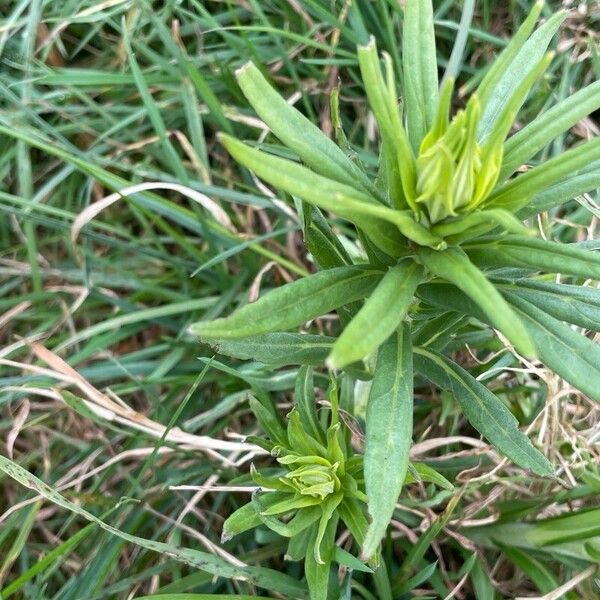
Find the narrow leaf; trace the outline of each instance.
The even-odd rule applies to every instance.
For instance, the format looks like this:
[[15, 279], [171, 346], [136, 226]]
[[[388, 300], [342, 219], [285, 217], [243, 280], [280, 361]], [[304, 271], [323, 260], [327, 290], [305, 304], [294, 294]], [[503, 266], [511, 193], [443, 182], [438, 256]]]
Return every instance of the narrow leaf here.
[[528, 469], [541, 476], [551, 476], [554, 472], [551, 463], [534, 447], [529, 439], [518, 427], [517, 419], [496, 396], [461, 367], [449, 359], [439, 354], [423, 349], [415, 349], [416, 353], [425, 360], [418, 360], [418, 370], [440, 388], [452, 390], [453, 394], [472, 426], [503, 453], [521, 467]]
[[567, 11], [559, 11], [553, 15], [529, 37], [531, 31], [544, 3], [540, 0], [534, 6], [529, 16], [480, 85], [478, 92], [483, 106], [483, 110], [478, 132], [479, 139], [483, 139], [492, 132], [501, 114], [504, 107], [522, 81], [523, 74], [528, 72], [531, 64], [538, 63], [545, 54], [552, 39], [567, 15]]
[[436, 234], [442, 237], [448, 237], [451, 243], [456, 243], [457, 239], [461, 241], [490, 230], [499, 226], [503, 229], [512, 233], [517, 233], [523, 235], [528, 235], [532, 232], [510, 212], [500, 209], [489, 209], [487, 210], [480, 210], [463, 215], [451, 221], [447, 221], [436, 225], [432, 227], [432, 231]]
[[296, 153], [303, 162], [317, 173], [346, 185], [359, 187], [366, 191], [373, 193], [375, 188], [366, 175], [346, 155], [340, 148], [308, 119], [281, 97], [270, 85], [253, 62], [249, 62], [237, 71], [238, 82], [244, 94], [253, 108], [278, 138], [288, 147]]
[[420, 244], [436, 247], [443, 243], [441, 239], [429, 233], [427, 229], [415, 222], [410, 212], [396, 210], [376, 204], [373, 198], [350, 187], [323, 177], [294, 162], [264, 153], [228, 136], [221, 135], [220, 138], [230, 154], [239, 162], [256, 173], [260, 177], [271, 184], [301, 198], [309, 203], [331, 211], [363, 228], [382, 249], [392, 256], [397, 254], [399, 241], [394, 231], [390, 230], [389, 224], [394, 224], [403, 235]]
[[420, 144], [434, 121], [438, 102], [438, 85], [437, 62], [432, 4], [431, 0], [406, 0], [405, 4], [402, 40], [404, 84], [408, 133], [414, 152], [418, 152]]
[[442, 252], [430, 251], [422, 248], [419, 255], [427, 269], [437, 276], [453, 284], [473, 300], [487, 316], [492, 324], [502, 332], [515, 346], [522, 353], [529, 356], [535, 356], [535, 348], [531, 340], [521, 325], [517, 316], [493, 285], [477, 267], [473, 265], [467, 256], [459, 250], [451, 249]]
[[416, 183], [415, 160], [408, 138], [401, 121], [393, 77], [392, 69], [388, 68], [388, 82], [384, 80], [379, 64], [375, 41], [372, 37], [366, 46], [359, 46], [357, 53], [362, 77], [370, 104], [378, 124], [383, 144], [383, 162], [388, 165], [388, 183], [390, 187], [390, 199], [397, 208], [404, 208], [401, 200], [405, 199], [414, 211], [416, 208], [415, 198], [416, 194], [415, 187]]
[[328, 359], [328, 363], [331, 368], [339, 368], [364, 358], [378, 347], [397, 329], [407, 313], [416, 289], [423, 277], [423, 268], [412, 261], [403, 261], [396, 266], [389, 269], [358, 313], [346, 327], [341, 335], [334, 344], [332, 351]]
[[514, 296], [521, 298], [541, 309], [556, 319], [567, 322], [592, 331], [600, 331], [600, 289], [592, 287], [562, 284], [523, 279], [510, 284], [498, 284], [499, 289], [509, 299]]
[[542, 192], [537, 194], [524, 208], [519, 211], [519, 216], [524, 219], [528, 218], [541, 212], [549, 210], [564, 203], [576, 197], [600, 188], [600, 161], [596, 161], [590, 165], [592, 168], [580, 171], [580, 173], [547, 188]]
[[500, 187], [484, 202], [486, 206], [505, 209], [514, 212], [526, 206], [532, 198], [557, 184], [570, 179], [589, 166], [592, 162], [600, 160], [600, 138], [595, 138], [567, 151], [516, 177]]
[[554, 139], [572, 127], [589, 114], [600, 108], [600, 80], [575, 93], [539, 116], [518, 132], [507, 140], [504, 147], [504, 158], [499, 180], [503, 181], [534, 156]]
[[316, 440], [325, 444], [325, 433], [319, 421], [317, 411], [317, 402], [314, 389], [314, 380], [312, 367], [303, 367], [299, 369], [295, 386], [295, 402], [304, 430]]
[[220, 577], [238, 579], [263, 588], [283, 593], [295, 597], [305, 597], [305, 588], [301, 583], [289, 576], [271, 569], [259, 567], [243, 567], [232, 565], [225, 560], [213, 554], [189, 548], [182, 548], [174, 545], [138, 537], [118, 529], [100, 519], [77, 504], [70, 501], [39, 479], [15, 463], [0, 455], [0, 470], [27, 488], [33, 490], [51, 502], [94, 523], [109, 533], [130, 543], [165, 556], [173, 558], [192, 567]]
[[510, 235], [501, 238], [477, 241], [464, 247], [474, 264], [480, 267], [488, 268], [497, 267], [517, 267], [553, 273], [559, 273], [589, 278], [600, 279], [600, 253], [579, 248], [574, 244], [564, 244], [540, 239], [526, 238]]
[[600, 346], [563, 323], [542, 311], [536, 306], [512, 294], [508, 299], [518, 312], [522, 322], [537, 345], [542, 362], [560, 376], [594, 400], [600, 403]]
[[366, 493], [368, 498], [368, 508], [371, 520], [362, 548], [362, 558], [370, 558], [375, 553], [392, 517], [396, 503], [404, 482], [408, 467], [409, 452], [412, 441], [413, 407], [413, 385], [412, 352], [410, 330], [409, 325], [404, 325], [379, 351], [375, 373], [369, 396], [366, 416], [367, 426], [364, 464]]
[[[330, 597], [328, 592], [329, 584], [329, 576], [332, 556], [322, 563], [316, 560], [313, 552], [309, 551], [305, 558], [305, 572], [310, 594], [310, 600], [328, 600]], [[333, 549], [335, 546], [335, 532], [337, 524], [337, 518], [331, 519], [326, 529], [324, 543]], [[313, 537], [309, 540], [308, 549], [316, 548], [317, 529], [315, 527]]]
[[241, 308], [228, 317], [214, 320], [197, 322], [190, 327], [190, 332], [194, 335], [215, 339], [239, 338], [281, 330], [290, 329], [316, 317], [323, 315], [343, 305], [368, 296], [380, 280], [382, 272], [374, 268], [355, 266], [348, 266], [319, 272], [270, 291], [255, 302]]
[[333, 337], [317, 335], [287, 332], [276, 332], [235, 339], [227, 339], [202, 337], [201, 341], [209, 346], [216, 352], [223, 355], [244, 360], [253, 360], [274, 366], [278, 366], [298, 364], [303, 365], [321, 366], [330, 352], [335, 341]]

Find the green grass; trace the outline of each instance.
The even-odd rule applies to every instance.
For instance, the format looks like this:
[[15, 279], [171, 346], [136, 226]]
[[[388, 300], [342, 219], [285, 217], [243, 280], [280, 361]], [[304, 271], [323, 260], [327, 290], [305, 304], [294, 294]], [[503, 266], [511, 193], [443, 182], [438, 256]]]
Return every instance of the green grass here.
[[[250, 58], [262, 66], [280, 90], [325, 131], [332, 131], [328, 96], [339, 79], [343, 127], [353, 148], [366, 165], [375, 165], [375, 145], [354, 46], [371, 33], [399, 65], [401, 10], [398, 2], [360, 0], [349, 12], [346, 3], [324, 1], [202, 2], [6, 0], [0, 7], [0, 420], [3, 454], [52, 488], [30, 489], [0, 474], [0, 598], [68, 600], [119, 599], [165, 594], [164, 600], [222, 597], [303, 597], [302, 564], [284, 560], [285, 543], [263, 527], [220, 544], [223, 520], [249, 499], [249, 462], [269, 466], [269, 458], [252, 456], [240, 437], [260, 432], [247, 402], [250, 394], [269, 396], [283, 414], [290, 409], [297, 368], [273, 369], [216, 355], [185, 332], [191, 323], [228, 314], [248, 297], [315, 270], [302, 245], [300, 228], [280, 200], [230, 159], [215, 135], [222, 130], [252, 142], [265, 135], [235, 82], [234, 71]], [[382, 548], [387, 574], [340, 573], [340, 597], [372, 599], [391, 588], [394, 598], [508, 598], [559, 593], [552, 598], [598, 598], [600, 581], [593, 567], [600, 563], [600, 483], [597, 406], [539, 365], [522, 365], [484, 331], [472, 326], [456, 336], [451, 345], [458, 361], [501, 397], [558, 470], [557, 479], [541, 479], [500, 460], [467, 424], [451, 397], [420, 382], [415, 399], [415, 457], [435, 468], [456, 486], [451, 491], [423, 482], [405, 488]], [[561, 31], [561, 51], [548, 76], [537, 87], [524, 120], [595, 79], [600, 72], [597, 49], [600, 11], [591, 1], [573, 13]], [[492, 2], [478, 1], [458, 84], [466, 93], [480, 81], [485, 64], [527, 14], [531, 1]], [[546, 237], [566, 241], [593, 239], [599, 213], [597, 193], [544, 215], [538, 224]], [[73, 241], [72, 224], [86, 207], [116, 191], [140, 182], [178, 183], [208, 197], [229, 216], [230, 228], [214, 207], [171, 190], [153, 190], [124, 197], [97, 214]], [[447, 66], [460, 23], [462, 2], [435, 2], [440, 67]], [[363, 385], [341, 389], [342, 406], [356, 431], [354, 448], [361, 450], [366, 398]], [[553, 156], [599, 128], [597, 114], [557, 140], [543, 158]], [[329, 381], [322, 369], [316, 379], [321, 402]], [[318, 325], [324, 333], [336, 331], [334, 320], [322, 319]], [[239, 560], [253, 567], [249, 581], [243, 578]], [[355, 234], [336, 223], [352, 243]]]

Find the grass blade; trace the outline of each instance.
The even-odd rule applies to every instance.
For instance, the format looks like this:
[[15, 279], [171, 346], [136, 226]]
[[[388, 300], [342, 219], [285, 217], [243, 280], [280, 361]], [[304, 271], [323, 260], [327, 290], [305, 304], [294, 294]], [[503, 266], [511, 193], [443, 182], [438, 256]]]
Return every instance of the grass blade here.
[[96, 524], [104, 530], [128, 542], [160, 554], [169, 556], [190, 566], [213, 574], [220, 577], [238, 579], [252, 583], [259, 586], [293, 596], [305, 597], [305, 589], [303, 585], [291, 577], [270, 569], [259, 567], [241, 567], [232, 565], [223, 559], [211, 554], [192, 549], [179, 547], [169, 544], [142, 538], [122, 531], [108, 524], [78, 505], [68, 500], [42, 481], [12, 461], [0, 455], [0, 470], [4, 472], [22, 485], [33, 490], [51, 502]]

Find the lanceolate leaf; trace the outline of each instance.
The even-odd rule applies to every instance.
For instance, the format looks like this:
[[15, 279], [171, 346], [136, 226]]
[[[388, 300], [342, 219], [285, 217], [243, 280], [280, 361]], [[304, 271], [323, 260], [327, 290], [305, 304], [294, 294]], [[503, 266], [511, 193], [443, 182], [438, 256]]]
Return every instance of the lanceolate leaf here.
[[304, 430], [316, 440], [324, 444], [326, 441], [325, 436], [325, 432], [320, 424], [317, 412], [317, 401], [315, 396], [313, 370], [309, 367], [302, 367], [298, 372], [295, 387], [295, 401]]
[[551, 40], [566, 17], [566, 11], [559, 11], [550, 18], [529, 37], [530, 32], [541, 9], [543, 2], [538, 2], [522, 27], [505, 50], [508, 60], [503, 60], [504, 56], [492, 67], [490, 78], [485, 78], [478, 91], [484, 107], [478, 133], [481, 140], [492, 132], [504, 107], [522, 81], [523, 73], [527, 73], [531, 65], [540, 61], [546, 52]]
[[342, 150], [307, 118], [289, 104], [271, 87], [257, 67], [253, 63], [249, 62], [237, 72], [238, 82], [245, 96], [258, 114], [278, 138], [298, 155], [304, 163], [316, 172], [326, 177], [345, 184], [358, 186], [365, 191], [374, 192], [375, 188], [366, 175], [346, 155]]
[[[535, 343], [542, 362], [575, 387], [600, 403], [600, 392], [597, 383], [600, 379], [600, 347], [589, 339], [578, 333], [557, 319], [545, 313], [543, 309], [514, 294], [508, 294], [507, 298], [521, 322]], [[419, 295], [433, 304], [460, 312], [473, 315], [477, 318], [489, 322], [489, 318], [478, 310], [476, 306], [469, 305], [470, 299], [457, 290], [443, 284], [434, 284], [419, 287]]]
[[343, 305], [368, 296], [381, 278], [382, 272], [374, 268], [354, 266], [349, 266], [323, 271], [270, 291], [255, 302], [247, 305], [233, 313], [230, 317], [198, 322], [191, 326], [190, 332], [202, 338], [220, 339], [241, 338], [281, 330], [290, 329], [318, 316], [325, 314]]
[[514, 296], [521, 298], [532, 304], [558, 320], [563, 321], [594, 331], [600, 331], [600, 289], [593, 287], [560, 284], [523, 279], [511, 284], [498, 284], [499, 289], [509, 299]]
[[256, 173], [260, 177], [273, 185], [301, 198], [309, 203], [331, 211], [363, 228], [383, 250], [394, 256], [397, 252], [400, 239], [390, 224], [394, 224], [403, 235], [420, 244], [437, 247], [442, 243], [441, 239], [433, 235], [424, 227], [416, 223], [409, 212], [396, 210], [376, 204], [372, 197], [358, 191], [351, 187], [325, 178], [296, 163], [257, 150], [229, 136], [221, 135], [220, 138], [230, 154], [239, 162]]
[[472, 426], [503, 453], [520, 466], [531, 470], [539, 475], [548, 476], [553, 474], [552, 465], [532, 444], [528, 437], [519, 430], [517, 419], [495, 395], [458, 365], [446, 357], [428, 350], [416, 348], [415, 352], [418, 356], [416, 369], [441, 389], [450, 389]]
[[519, 211], [519, 216], [524, 219], [555, 207], [582, 194], [592, 191], [600, 187], [600, 160], [592, 164], [590, 169], [582, 170], [579, 174], [569, 178], [546, 189], [534, 197], [529, 204]]
[[501, 238], [475, 241], [464, 246], [473, 263], [483, 268], [500, 267], [519, 267], [554, 273], [559, 273], [589, 278], [600, 279], [600, 253], [585, 250], [572, 244], [564, 244], [538, 239], [526, 238], [518, 236], [506, 236]]
[[522, 75], [521, 79], [512, 91], [511, 95], [507, 97], [496, 118], [493, 128], [482, 142], [484, 157], [487, 148], [492, 149], [503, 143], [513, 124], [521, 107], [525, 101], [532, 87], [537, 80], [545, 71], [549, 65], [553, 57], [553, 53], [547, 53], [527, 71]]
[[409, 325], [405, 325], [379, 349], [374, 379], [368, 398], [366, 443], [364, 463], [366, 491], [371, 522], [363, 544], [362, 552], [363, 558], [369, 558], [374, 554], [385, 532], [394, 511], [395, 506], [407, 473], [409, 452], [412, 441], [413, 401], [413, 384], [412, 353], [410, 329]]
[[526, 226], [513, 215], [507, 211], [499, 209], [490, 209], [472, 212], [468, 214], [462, 215], [457, 219], [436, 225], [431, 229], [437, 234], [448, 239], [452, 244], [459, 240], [466, 239], [490, 230], [498, 226], [512, 233], [516, 233], [528, 235], [530, 233]]
[[528, 334], [523, 329], [517, 316], [493, 285], [478, 268], [473, 265], [465, 254], [456, 249], [450, 249], [443, 252], [430, 251], [423, 249], [418, 253], [425, 267], [437, 276], [453, 284], [471, 298], [487, 316], [490, 322], [496, 327], [524, 354], [531, 356], [536, 354], [534, 346]]
[[213, 348], [216, 353], [244, 360], [254, 360], [274, 366], [292, 365], [297, 364], [319, 366], [324, 363], [335, 341], [334, 337], [288, 332], [276, 332], [235, 339], [202, 337], [201, 341]]
[[317, 561], [311, 549], [316, 546], [317, 530], [315, 526], [313, 535], [310, 539], [308, 546], [308, 551], [305, 558], [305, 572], [308, 585], [310, 592], [310, 600], [328, 600], [330, 597], [328, 592], [329, 576], [335, 543], [335, 531], [337, 524], [337, 518], [331, 520], [326, 530], [323, 543], [331, 547], [332, 551], [332, 556], [328, 557], [323, 563]]
[[547, 314], [538, 307], [515, 295], [511, 295], [508, 300], [518, 311], [522, 321], [539, 349], [540, 358], [548, 367], [567, 381], [596, 401], [600, 403], [600, 346], [563, 323]]
[[358, 48], [358, 56], [362, 77], [371, 107], [375, 115], [383, 141], [383, 160], [388, 166], [388, 179], [390, 198], [396, 208], [403, 208], [402, 199], [406, 199], [411, 208], [416, 209], [415, 198], [415, 183], [416, 179], [414, 157], [407, 135], [401, 122], [396, 93], [392, 78], [393, 72], [390, 65], [387, 74], [390, 80], [386, 82], [381, 74], [375, 41], [372, 37], [367, 45]]
[[555, 105], [535, 119], [517, 133], [507, 140], [504, 147], [504, 158], [499, 180], [503, 181], [541, 150], [554, 139], [564, 132], [568, 130], [586, 116], [600, 107], [600, 81], [597, 81]]
[[[526, 19], [515, 34], [511, 39], [506, 47], [493, 62], [478, 88], [477, 93], [484, 107], [493, 95], [498, 92], [497, 88], [499, 83], [533, 31], [544, 4], [544, 0], [537, 0]], [[487, 133], [489, 126], [488, 124], [481, 133], [481, 137]], [[509, 95], [509, 92], [504, 92], [505, 96]]]
[[434, 28], [433, 23], [433, 10], [431, 0], [406, 0], [405, 4], [402, 40], [404, 84], [408, 133], [414, 152], [418, 151], [419, 146], [427, 131], [434, 122], [438, 100], [438, 84], [437, 61]]
[[404, 318], [413, 299], [414, 293], [423, 277], [423, 270], [421, 266], [410, 260], [406, 260], [388, 270], [378, 285], [358, 313], [346, 327], [335, 343], [327, 363], [334, 368], [339, 368], [356, 361], [363, 359], [388, 338], [397, 328]]
[[600, 160], [600, 138], [594, 138], [551, 159], [511, 180], [499, 188], [486, 200], [485, 205], [496, 208], [502, 208], [514, 212], [526, 206], [531, 199], [554, 185], [577, 176], [579, 171], [586, 169], [592, 162]]

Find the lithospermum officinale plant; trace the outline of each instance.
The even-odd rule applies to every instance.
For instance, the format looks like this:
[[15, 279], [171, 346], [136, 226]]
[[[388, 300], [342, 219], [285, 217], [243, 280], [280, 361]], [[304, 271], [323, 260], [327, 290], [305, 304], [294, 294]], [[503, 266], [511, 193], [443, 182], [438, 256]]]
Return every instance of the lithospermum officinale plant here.
[[298, 377], [295, 408], [289, 413], [287, 427], [283, 427], [270, 405], [253, 398], [250, 399], [251, 408], [269, 438], [248, 438], [268, 451], [275, 457], [280, 468], [268, 475], [251, 468], [251, 474], [260, 491], [253, 494], [252, 501], [234, 512], [224, 523], [223, 536], [224, 541], [261, 524], [289, 540], [286, 555], [291, 560], [304, 560], [306, 579], [313, 598], [326, 598], [330, 567], [333, 560], [354, 569], [369, 571], [359, 560], [335, 545], [335, 534], [340, 520], [359, 543], [363, 541], [368, 524], [365, 507], [366, 497], [364, 490], [362, 456], [353, 454], [349, 441], [348, 428], [343, 426], [339, 416], [337, 386], [334, 380], [328, 394], [330, 405], [329, 425], [325, 430], [316, 409], [312, 372], [309, 368], [303, 367]]
[[[543, 3], [537, 3], [514, 37], [493, 63], [463, 109], [452, 116], [453, 72], [438, 81], [431, 1], [406, 0], [403, 29], [403, 90], [397, 91], [391, 59], [385, 54], [380, 62], [374, 40], [358, 48], [360, 70], [380, 135], [379, 169], [374, 178], [355, 157], [341, 132], [336, 94], [331, 102], [338, 143], [333, 142], [273, 90], [252, 62], [238, 70], [239, 85], [253, 108], [276, 136], [300, 161], [280, 157], [225, 135], [220, 138], [232, 157], [265, 181], [291, 195], [303, 219], [305, 243], [321, 271], [270, 292], [226, 318], [193, 324], [191, 331], [227, 355], [278, 364], [325, 364], [360, 378], [372, 378], [366, 415], [365, 486], [370, 524], [362, 543], [362, 558], [374, 557], [406, 476], [412, 428], [413, 378], [415, 374], [452, 393], [473, 427], [515, 463], [545, 477], [552, 474], [552, 466], [519, 429], [514, 415], [491, 391], [443, 353], [452, 335], [467, 324], [488, 324], [522, 355], [539, 360], [593, 399], [600, 401], [600, 348], [568, 324], [599, 331], [600, 291], [579, 285], [585, 279], [600, 279], [600, 256], [585, 244], [562, 244], [538, 238], [522, 224], [528, 218], [600, 186], [600, 139], [591, 139], [520, 174], [519, 167], [537, 155], [550, 142], [600, 106], [600, 87], [597, 82], [555, 105], [509, 138], [514, 122], [531, 89], [548, 68], [553, 55], [546, 52], [566, 13], [558, 12], [535, 30]], [[326, 210], [355, 225], [363, 254], [351, 257], [319, 210]], [[337, 338], [288, 331], [335, 309], [343, 327]], [[573, 278], [569, 284], [542, 277], [545, 272]]]

